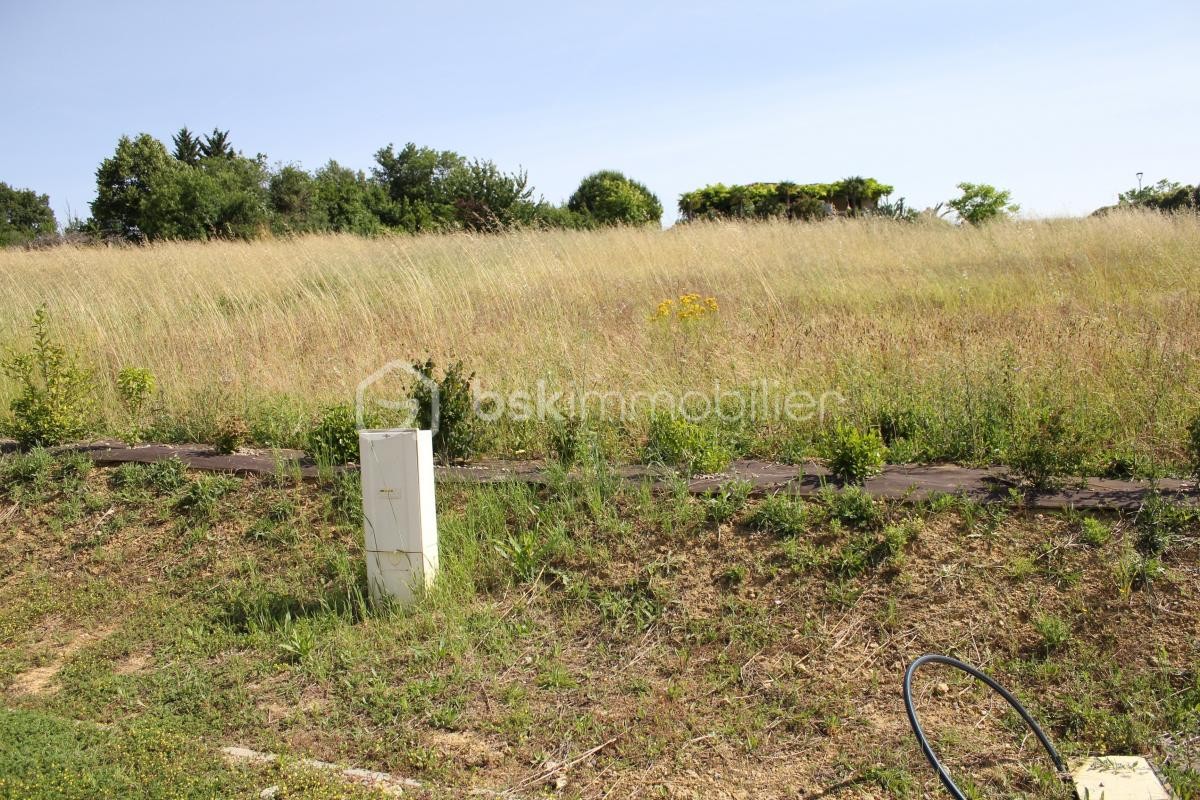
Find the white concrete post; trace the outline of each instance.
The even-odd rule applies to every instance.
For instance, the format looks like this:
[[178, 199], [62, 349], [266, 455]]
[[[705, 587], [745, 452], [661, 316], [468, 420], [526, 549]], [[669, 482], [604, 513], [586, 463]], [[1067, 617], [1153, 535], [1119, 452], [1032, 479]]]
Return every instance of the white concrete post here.
[[431, 585], [438, 571], [438, 544], [435, 504], [432, 435], [430, 430], [395, 429], [391, 430], [361, 430], [359, 434], [367, 574], [372, 601], [388, 595], [404, 603], [410, 602], [419, 588]]

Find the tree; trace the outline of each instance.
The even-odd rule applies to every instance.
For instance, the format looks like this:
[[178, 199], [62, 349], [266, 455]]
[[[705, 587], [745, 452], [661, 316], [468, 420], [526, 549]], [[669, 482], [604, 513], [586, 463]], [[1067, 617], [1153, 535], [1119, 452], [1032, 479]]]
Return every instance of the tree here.
[[657, 197], [644, 185], [615, 170], [602, 170], [584, 178], [577, 189], [568, 201], [568, 209], [579, 214], [588, 215], [601, 225], [638, 225], [661, 222], [662, 207]]
[[195, 166], [200, 161], [202, 144], [199, 137], [193, 135], [185, 125], [173, 137], [174, 148], [173, 155], [176, 159], [191, 166]]
[[133, 241], [164, 239], [205, 239], [213, 237], [251, 238], [267, 225], [266, 172], [262, 157], [251, 159], [230, 153], [218, 158], [201, 158], [194, 168], [173, 157], [161, 142], [146, 133], [133, 139], [122, 137], [113, 156], [105, 160], [97, 171], [97, 196], [92, 205], [94, 227], [102, 234], [121, 237]]
[[525, 172], [504, 173], [491, 161], [476, 160], [453, 169], [445, 179], [445, 188], [453, 204], [457, 221], [465, 229], [477, 231], [499, 231], [514, 225], [533, 221], [535, 207], [531, 200], [532, 192]]
[[968, 224], [979, 225], [992, 220], [1004, 218], [1019, 211], [1021, 206], [1010, 202], [1011, 194], [1008, 190], [1001, 190], [991, 185], [962, 182], [956, 186], [963, 194], [959, 197], [948, 201], [947, 205], [956, 212], [961, 219]]
[[391, 201], [382, 211], [382, 222], [390, 227], [396, 227], [412, 232], [442, 228], [453, 225], [458, 217], [448, 186], [449, 175], [465, 166], [465, 159], [457, 153], [418, 146], [410, 142], [397, 153], [391, 144], [375, 153], [376, 166], [372, 170], [373, 181], [382, 187]]
[[286, 165], [271, 175], [268, 184], [268, 199], [272, 217], [273, 228], [281, 232], [295, 232], [321, 230], [321, 224], [314, 217], [314, 179], [308, 172], [294, 165]]
[[215, 127], [210, 134], [205, 135], [199, 145], [201, 157], [210, 159], [221, 158], [229, 158], [233, 156], [234, 152], [228, 140], [228, 131], [222, 131]]
[[381, 227], [379, 219], [372, 207], [383, 193], [382, 188], [372, 184], [362, 172], [343, 167], [332, 159], [313, 176], [313, 218], [320, 229], [369, 235], [380, 232]]
[[1120, 193], [1118, 205], [1124, 207], [1132, 206], [1150, 208], [1162, 211], [1180, 211], [1200, 206], [1200, 185], [1195, 187], [1164, 179], [1154, 184]]
[[[103, 161], [97, 171], [97, 197], [91, 204], [93, 219], [96, 227], [102, 235], [116, 236], [133, 241], [139, 241], [160, 235], [161, 221], [152, 208], [155, 204], [152, 198], [169, 184], [175, 172], [186, 168], [168, 153], [162, 143], [148, 134], [143, 133], [133, 139], [127, 136], [122, 136], [113, 155]], [[160, 195], [157, 203], [161, 207], [163, 199]]]
[[57, 222], [49, 203], [48, 195], [39, 195], [31, 189], [14, 189], [6, 183], [0, 182], [0, 246], [6, 246], [22, 244], [44, 236], [54, 235], [57, 231]]

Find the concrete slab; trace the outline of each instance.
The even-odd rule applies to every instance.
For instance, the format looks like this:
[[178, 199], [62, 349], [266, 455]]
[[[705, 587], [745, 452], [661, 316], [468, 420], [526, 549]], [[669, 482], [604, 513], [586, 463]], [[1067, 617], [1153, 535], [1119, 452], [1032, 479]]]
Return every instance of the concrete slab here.
[[1171, 797], [1148, 762], [1144, 758], [1132, 756], [1107, 756], [1088, 758], [1074, 765], [1071, 772], [1079, 800], [1171, 800]]

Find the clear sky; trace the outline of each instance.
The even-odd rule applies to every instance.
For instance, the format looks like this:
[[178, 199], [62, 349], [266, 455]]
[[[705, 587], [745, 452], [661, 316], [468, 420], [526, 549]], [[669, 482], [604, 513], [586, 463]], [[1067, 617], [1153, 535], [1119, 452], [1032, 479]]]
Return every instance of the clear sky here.
[[656, 191], [673, 220], [679, 193], [709, 183], [765, 180], [828, 181], [858, 173], [888, 182], [915, 207], [952, 197], [957, 181], [989, 182], [1010, 189], [1027, 215], [1086, 214], [1136, 183], [1135, 172], [1193, 183], [1200, 180], [1200, 3], [1196, 0], [955, 2], [836, 0], [821, 2], [476, 2], [168, 2], [28, 2], [0, 0], [0, 74], [4, 75], [0, 131], [0, 181], [49, 194], [58, 217], [87, 216], [96, 167], [123, 134], [150, 133], [167, 141], [178, 127], [229, 129], [236, 149], [313, 169], [330, 159], [367, 170], [378, 147], [410, 141], [526, 169], [538, 192], [555, 203], [567, 198], [583, 175], [600, 168], [621, 169]]

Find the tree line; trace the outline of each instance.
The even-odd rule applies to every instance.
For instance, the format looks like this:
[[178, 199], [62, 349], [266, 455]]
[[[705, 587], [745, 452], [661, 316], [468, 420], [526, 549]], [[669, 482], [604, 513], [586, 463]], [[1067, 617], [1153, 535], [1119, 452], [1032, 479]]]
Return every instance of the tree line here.
[[[73, 240], [142, 242], [338, 232], [372, 235], [385, 232], [498, 231], [521, 227], [586, 229], [609, 225], [659, 224], [663, 209], [657, 197], [645, 185], [614, 170], [602, 170], [585, 177], [565, 204], [552, 204], [537, 196], [524, 170], [504, 171], [491, 161], [409, 143], [398, 149], [392, 143], [378, 150], [369, 171], [351, 169], [331, 160], [313, 172], [294, 164], [269, 165], [266, 154], [247, 156], [234, 148], [228, 131], [218, 128], [199, 136], [184, 126], [166, 144], [147, 133], [121, 137], [113, 153], [96, 170], [96, 197], [87, 220], [69, 219], [64, 234]], [[816, 220], [833, 215], [886, 217], [907, 220], [953, 212], [965, 223], [979, 224], [1017, 212], [1009, 192], [986, 184], [959, 183], [960, 196], [920, 213], [891, 197], [893, 186], [856, 175], [833, 183], [799, 184], [787, 181], [727, 186], [719, 183], [681, 194], [677, 203], [681, 220], [756, 219]], [[46, 195], [0, 183], [0, 246], [59, 241], [58, 224]], [[1162, 180], [1153, 185], [1119, 194], [1117, 207], [1137, 207], [1174, 211], [1200, 208], [1200, 188]]]
[[[566, 204], [556, 205], [536, 197], [524, 170], [504, 171], [490, 160], [469, 159], [455, 152], [408, 144], [398, 149], [391, 144], [376, 151], [370, 172], [348, 168], [333, 160], [311, 172], [295, 164], [269, 165], [266, 155], [247, 156], [234, 148], [228, 132], [219, 128], [200, 136], [184, 127], [173, 136], [170, 147], [149, 134], [120, 137], [114, 152], [96, 170], [96, 193], [88, 220], [70, 220], [65, 230], [73, 237], [112, 241], [203, 240], [214, 238], [253, 238], [266, 234], [341, 232], [370, 235], [388, 231], [413, 233], [450, 230], [495, 231], [525, 226], [585, 229], [605, 225], [659, 223], [663, 210], [658, 198], [642, 184], [610, 169], [587, 176]], [[57, 227], [48, 196], [0, 185], [0, 244], [20, 244], [55, 234]]]

